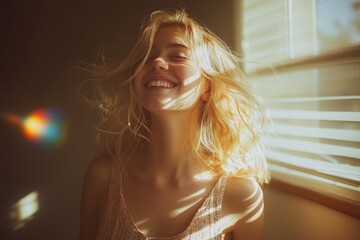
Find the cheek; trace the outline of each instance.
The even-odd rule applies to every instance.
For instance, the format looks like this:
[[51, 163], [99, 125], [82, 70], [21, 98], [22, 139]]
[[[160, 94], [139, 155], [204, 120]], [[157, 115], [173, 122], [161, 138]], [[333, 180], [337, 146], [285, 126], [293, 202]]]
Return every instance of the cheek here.
[[181, 79], [182, 77], [184, 87], [189, 86], [194, 86], [199, 84], [201, 78], [201, 74], [200, 69], [193, 67], [188, 67], [178, 74], [181, 74]]

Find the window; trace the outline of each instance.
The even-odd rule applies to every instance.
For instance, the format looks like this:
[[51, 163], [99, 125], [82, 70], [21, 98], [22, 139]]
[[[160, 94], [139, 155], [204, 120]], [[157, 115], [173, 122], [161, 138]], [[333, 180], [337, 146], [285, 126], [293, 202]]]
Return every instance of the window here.
[[[360, 204], [360, 0], [273, 0], [269, 1], [253, 0], [242, 0], [242, 13], [241, 51], [245, 60], [244, 69], [250, 79], [254, 81], [269, 110], [273, 123], [270, 134], [265, 137], [266, 155], [270, 162], [273, 179], [285, 182], [351, 203], [359, 208]], [[355, 215], [360, 216], [359, 210]]]

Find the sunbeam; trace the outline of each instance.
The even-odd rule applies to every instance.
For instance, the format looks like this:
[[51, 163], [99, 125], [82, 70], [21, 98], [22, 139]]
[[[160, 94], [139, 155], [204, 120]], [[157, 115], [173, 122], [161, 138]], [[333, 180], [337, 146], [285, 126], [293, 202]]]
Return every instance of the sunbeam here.
[[25, 196], [19, 200], [13, 205], [12, 210], [10, 215], [11, 223], [11, 227], [14, 231], [18, 230], [26, 225], [26, 223], [33, 219], [34, 215], [38, 212], [39, 208], [38, 193], [37, 191], [33, 191]]

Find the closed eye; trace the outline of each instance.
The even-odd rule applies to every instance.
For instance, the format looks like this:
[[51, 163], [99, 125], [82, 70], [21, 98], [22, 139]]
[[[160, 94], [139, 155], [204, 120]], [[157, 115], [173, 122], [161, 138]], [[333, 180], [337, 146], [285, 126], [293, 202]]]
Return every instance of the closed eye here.
[[189, 59], [185, 56], [179, 55], [173, 55], [175, 56], [170, 56], [170, 59], [177, 60], [185, 60]]

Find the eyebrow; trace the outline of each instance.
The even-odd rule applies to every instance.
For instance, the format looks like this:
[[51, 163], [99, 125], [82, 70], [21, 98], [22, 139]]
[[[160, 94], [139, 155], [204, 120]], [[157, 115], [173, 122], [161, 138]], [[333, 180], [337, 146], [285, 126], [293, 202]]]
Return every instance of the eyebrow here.
[[167, 47], [173, 48], [171, 47], [178, 48], [187, 48], [185, 49], [189, 48], [185, 45], [178, 43], [171, 43], [170, 45], [169, 43]]
[[[185, 45], [178, 43], [171, 43], [169, 44], [165, 47], [170, 48], [183, 48], [187, 49], [189, 48]], [[156, 46], [153, 45], [151, 49], [156, 49]]]

